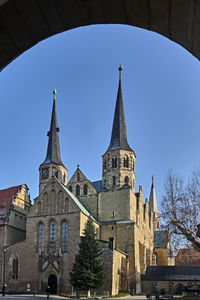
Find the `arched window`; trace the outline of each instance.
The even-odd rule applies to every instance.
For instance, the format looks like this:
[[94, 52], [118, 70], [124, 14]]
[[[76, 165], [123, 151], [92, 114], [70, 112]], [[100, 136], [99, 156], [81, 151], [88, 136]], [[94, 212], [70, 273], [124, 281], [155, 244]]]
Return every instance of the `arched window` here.
[[127, 176], [125, 176], [125, 184], [129, 184], [129, 177]]
[[61, 191], [59, 191], [58, 196], [58, 212], [62, 212], [63, 200], [63, 192]]
[[69, 189], [69, 191], [72, 192], [72, 186], [70, 184]]
[[16, 279], [14, 280], [18, 279], [18, 259], [16, 257], [13, 259], [12, 270], [12, 279]]
[[129, 168], [129, 159], [126, 155], [124, 158], [124, 167]]
[[116, 157], [114, 162], [115, 168], [117, 168], [117, 159]]
[[41, 214], [41, 204], [40, 200], [37, 204], [38, 210], [38, 214]]
[[69, 198], [65, 198], [64, 206], [64, 210], [65, 212], [69, 212], [70, 210], [69, 202]]
[[44, 207], [44, 213], [48, 213], [49, 211], [48, 197], [48, 195], [46, 192], [44, 195], [44, 205], [43, 203]]
[[87, 195], [88, 193], [88, 185], [86, 183], [84, 186], [84, 195]]
[[80, 173], [78, 171], [77, 176], [77, 181], [80, 181]]
[[53, 254], [55, 254], [56, 250], [56, 223], [55, 221], [51, 221], [50, 225], [49, 236], [50, 248], [50, 252]]
[[113, 176], [113, 186], [117, 185], [116, 184], [116, 178], [117, 177]]
[[44, 224], [42, 223], [40, 223], [38, 229], [38, 251], [40, 255], [43, 251], [44, 253]]
[[118, 158], [114, 157], [112, 159], [112, 168], [117, 168], [117, 159]]
[[78, 185], [76, 185], [76, 196], [80, 196], [80, 186]]
[[56, 209], [56, 193], [53, 189], [50, 194], [50, 211], [51, 213], [55, 213]]
[[112, 168], [114, 168], [114, 158], [112, 158]]
[[68, 224], [65, 220], [62, 224], [62, 230], [61, 228], [62, 233], [61, 238], [62, 238], [61, 243], [61, 248], [62, 252], [67, 252], [68, 248]]

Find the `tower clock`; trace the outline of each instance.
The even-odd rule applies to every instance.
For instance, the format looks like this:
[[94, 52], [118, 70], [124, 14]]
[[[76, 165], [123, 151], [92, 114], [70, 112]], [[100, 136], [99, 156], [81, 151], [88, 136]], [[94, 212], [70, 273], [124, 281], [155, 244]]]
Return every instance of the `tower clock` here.
[[47, 179], [49, 176], [49, 168], [48, 167], [44, 167], [43, 169], [42, 167], [42, 179]]

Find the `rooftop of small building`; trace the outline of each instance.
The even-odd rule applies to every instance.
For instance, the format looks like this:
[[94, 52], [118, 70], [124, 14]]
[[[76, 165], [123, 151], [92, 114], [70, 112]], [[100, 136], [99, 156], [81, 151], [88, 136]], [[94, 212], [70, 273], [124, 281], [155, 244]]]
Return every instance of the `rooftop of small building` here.
[[98, 180], [98, 181], [91, 182], [92, 186], [93, 185], [97, 192], [103, 191], [104, 190], [102, 186], [102, 180]]
[[172, 280], [170, 281], [177, 280], [200, 280], [200, 267], [199, 265], [195, 265], [191, 266], [182, 265], [180, 266], [148, 266], [145, 274], [141, 276], [142, 281], [143, 280], [152, 280], [150, 281], [157, 280], [161, 281], [168, 280]]

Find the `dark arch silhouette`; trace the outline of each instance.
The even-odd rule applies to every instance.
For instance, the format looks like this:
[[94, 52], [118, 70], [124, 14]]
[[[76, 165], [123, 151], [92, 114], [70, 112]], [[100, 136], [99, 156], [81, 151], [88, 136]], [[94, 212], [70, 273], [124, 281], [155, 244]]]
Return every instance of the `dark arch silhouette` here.
[[199, 59], [200, 57], [200, 44], [199, 40], [200, 24], [200, 1], [190, 0], [186, 0], [182, 1], [178, 0], [80, 0], [28, 0], [0, 0], [0, 71], [18, 56], [39, 42], [58, 33], [82, 26], [98, 24], [125, 24], [135, 26], [156, 32], [174, 41], [182, 46]]

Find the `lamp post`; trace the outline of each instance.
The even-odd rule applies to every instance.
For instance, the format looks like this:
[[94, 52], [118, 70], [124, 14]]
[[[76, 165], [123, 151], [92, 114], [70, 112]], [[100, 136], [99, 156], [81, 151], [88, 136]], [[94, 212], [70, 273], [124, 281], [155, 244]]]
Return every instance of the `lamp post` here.
[[5, 261], [6, 257], [6, 248], [4, 245], [2, 252], [3, 250], [3, 269], [2, 267], [3, 271], [3, 275], [2, 282], [3, 284], [2, 285], [3, 287], [5, 283], [5, 279], [6, 265]]
[[8, 223], [9, 219], [10, 212], [6, 213], [5, 212], [4, 220], [5, 220], [3, 225], [4, 227], [3, 234], [3, 238], [2, 255], [2, 286], [4, 286], [5, 282], [6, 266], [6, 247], [7, 249], [6, 242], [6, 224]]

